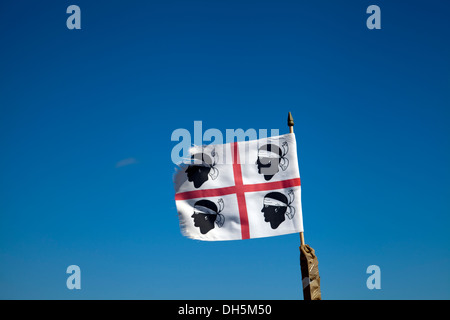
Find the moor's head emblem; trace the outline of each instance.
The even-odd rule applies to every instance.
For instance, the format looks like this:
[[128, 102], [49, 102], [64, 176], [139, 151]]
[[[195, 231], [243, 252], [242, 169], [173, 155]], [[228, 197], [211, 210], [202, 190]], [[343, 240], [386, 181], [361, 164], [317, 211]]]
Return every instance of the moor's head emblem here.
[[198, 188], [210, 178], [214, 180], [219, 176], [219, 170], [215, 166], [217, 162], [217, 155], [214, 148], [211, 152], [207, 152], [205, 147], [201, 152], [196, 152], [191, 155], [191, 163], [185, 171], [187, 175], [188, 181], [193, 182], [195, 188]]
[[292, 219], [295, 214], [295, 208], [291, 205], [294, 200], [294, 195], [293, 190], [290, 190], [287, 196], [282, 193], [278, 192], [271, 192], [265, 195], [263, 202], [263, 207], [261, 211], [264, 215], [264, 221], [269, 222], [272, 229], [276, 229], [284, 221], [286, 216], [288, 219]]
[[199, 228], [201, 233], [205, 234], [215, 227], [215, 225], [220, 228], [222, 227], [225, 221], [224, 216], [220, 213], [224, 207], [224, 203], [222, 199], [218, 199], [217, 205], [212, 201], [204, 199], [196, 202], [194, 206], [194, 212], [191, 217], [193, 218], [194, 222], [194, 226]]
[[287, 142], [283, 142], [281, 148], [277, 145], [272, 143], [261, 146], [258, 150], [258, 157], [256, 162], [258, 169], [258, 174], [263, 174], [266, 181], [270, 180], [279, 170], [280, 167], [284, 172], [289, 165], [289, 161], [286, 157], [289, 150]]

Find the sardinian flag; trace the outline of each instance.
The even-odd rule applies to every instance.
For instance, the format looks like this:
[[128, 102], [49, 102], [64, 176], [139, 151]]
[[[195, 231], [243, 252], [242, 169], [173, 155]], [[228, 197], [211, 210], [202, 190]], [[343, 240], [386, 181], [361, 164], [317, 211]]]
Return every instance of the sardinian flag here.
[[223, 240], [235, 240], [273, 236], [303, 232], [300, 179], [295, 138], [294, 133], [250, 141], [244, 141], [217, 145], [197, 146], [190, 149], [190, 156], [180, 167], [174, 177], [176, 202], [182, 234], [193, 239], [212, 241]]

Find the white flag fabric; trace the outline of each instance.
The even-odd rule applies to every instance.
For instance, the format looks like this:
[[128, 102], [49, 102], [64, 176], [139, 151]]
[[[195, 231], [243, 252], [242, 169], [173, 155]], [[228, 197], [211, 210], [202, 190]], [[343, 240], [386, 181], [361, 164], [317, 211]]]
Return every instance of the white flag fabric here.
[[246, 239], [273, 236], [303, 232], [300, 177], [298, 165], [295, 135], [292, 133], [258, 140], [229, 143], [220, 145], [199, 146], [191, 148], [189, 161], [181, 165], [174, 177], [176, 205], [179, 217], [182, 234], [190, 238], [209, 241]]

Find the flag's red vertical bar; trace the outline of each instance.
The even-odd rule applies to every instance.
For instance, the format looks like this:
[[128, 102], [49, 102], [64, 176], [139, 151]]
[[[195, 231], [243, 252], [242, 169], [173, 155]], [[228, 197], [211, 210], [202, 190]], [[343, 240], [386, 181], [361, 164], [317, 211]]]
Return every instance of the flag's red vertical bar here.
[[240, 218], [241, 232], [242, 239], [250, 239], [249, 229], [247, 209], [244, 190], [240, 160], [239, 151], [239, 147], [237, 142], [232, 143], [233, 163], [233, 171], [235, 183], [237, 200], [238, 204], [239, 214]]

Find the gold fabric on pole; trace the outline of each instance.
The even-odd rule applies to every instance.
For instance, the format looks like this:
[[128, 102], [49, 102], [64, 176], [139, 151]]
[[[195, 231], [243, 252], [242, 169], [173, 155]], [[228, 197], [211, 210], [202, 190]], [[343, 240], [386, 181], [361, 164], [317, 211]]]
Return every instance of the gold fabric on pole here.
[[304, 300], [321, 300], [320, 281], [317, 256], [315, 254], [315, 250], [308, 245], [300, 245], [300, 259], [302, 279], [303, 288]]

